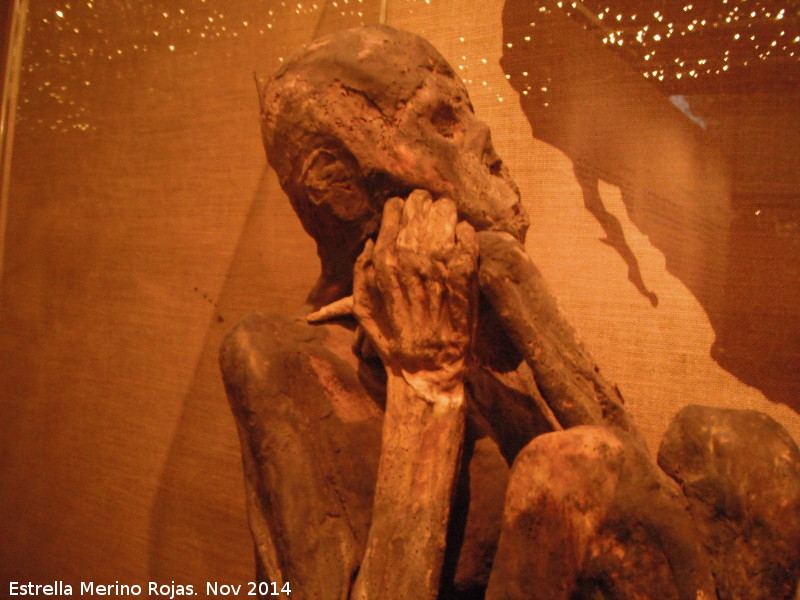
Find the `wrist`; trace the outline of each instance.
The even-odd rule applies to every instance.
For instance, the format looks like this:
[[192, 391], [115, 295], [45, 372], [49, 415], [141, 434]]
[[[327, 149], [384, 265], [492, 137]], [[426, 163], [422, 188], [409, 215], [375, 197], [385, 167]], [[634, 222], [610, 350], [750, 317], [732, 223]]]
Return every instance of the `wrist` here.
[[433, 406], [450, 407], [464, 404], [464, 360], [462, 359], [454, 363], [449, 363], [430, 370], [418, 370], [410, 371], [402, 368], [389, 374], [389, 385], [398, 385], [406, 388], [413, 392], [414, 396]]

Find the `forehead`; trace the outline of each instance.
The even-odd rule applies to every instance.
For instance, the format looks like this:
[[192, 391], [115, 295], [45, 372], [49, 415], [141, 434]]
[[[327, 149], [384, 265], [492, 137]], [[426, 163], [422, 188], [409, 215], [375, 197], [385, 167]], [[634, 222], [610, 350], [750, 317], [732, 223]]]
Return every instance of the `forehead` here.
[[[425, 40], [415, 35], [379, 25], [341, 32], [313, 43], [288, 60], [261, 91], [263, 137], [270, 162], [279, 174], [289, 179], [298, 178], [297, 158], [315, 148], [346, 148], [363, 166], [392, 170], [390, 163], [397, 136], [426, 135], [422, 129], [430, 119], [446, 127], [450, 121], [471, 117], [472, 111], [466, 90], [442, 56]], [[451, 111], [439, 109], [442, 104], [454, 107]], [[416, 123], [418, 116], [429, 117]]]
[[292, 118], [294, 111], [286, 111], [290, 104], [305, 103], [310, 108], [321, 108], [322, 118], [331, 102], [356, 103], [361, 99], [384, 119], [392, 119], [421, 89], [430, 88], [433, 81], [437, 89], [455, 89], [466, 99], [466, 90], [444, 58], [425, 40], [415, 35], [383, 26], [377, 26], [345, 31], [312, 43], [287, 61], [263, 89], [262, 106], [265, 112]]
[[[417, 187], [455, 200], [466, 216], [484, 228], [491, 224], [512, 223], [501, 228], [516, 233], [515, 219], [518, 213], [519, 193], [492, 148], [487, 126], [476, 119], [465, 87], [441, 55], [426, 41], [415, 35], [380, 26], [346, 31], [310, 44], [280, 69], [262, 92], [263, 136], [269, 162], [278, 174], [284, 189], [297, 207], [308, 201], [308, 180], [336, 180], [338, 186], [346, 181], [377, 199], [406, 194]], [[324, 164], [311, 158], [324, 155], [328, 159]]]

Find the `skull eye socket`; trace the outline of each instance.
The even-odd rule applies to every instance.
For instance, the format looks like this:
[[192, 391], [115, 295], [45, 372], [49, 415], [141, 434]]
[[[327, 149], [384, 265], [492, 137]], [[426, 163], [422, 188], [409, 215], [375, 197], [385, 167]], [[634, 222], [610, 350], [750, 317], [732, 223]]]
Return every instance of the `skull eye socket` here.
[[439, 103], [433, 111], [430, 117], [430, 121], [438, 133], [444, 137], [449, 138], [453, 138], [457, 129], [458, 119], [452, 106], [444, 103]]
[[331, 187], [347, 185], [352, 178], [352, 174], [347, 167], [336, 154], [324, 149], [318, 149], [311, 154], [303, 166], [302, 179], [307, 188], [317, 191], [323, 191]]
[[371, 214], [369, 203], [360, 186], [360, 180], [351, 159], [345, 152], [321, 148], [313, 151], [306, 160], [303, 166], [301, 177], [308, 201], [313, 205], [329, 211], [338, 218], [347, 221], [353, 221]]

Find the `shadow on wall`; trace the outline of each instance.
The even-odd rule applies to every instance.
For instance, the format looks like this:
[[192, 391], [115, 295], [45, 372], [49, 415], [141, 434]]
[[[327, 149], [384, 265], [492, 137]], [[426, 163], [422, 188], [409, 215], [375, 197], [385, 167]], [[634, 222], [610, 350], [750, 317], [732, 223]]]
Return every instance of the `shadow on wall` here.
[[255, 311], [284, 314], [299, 310], [319, 271], [313, 243], [302, 230], [271, 169], [266, 166], [252, 203], [216, 306], [218, 314], [209, 325], [206, 338], [160, 480], [150, 525], [149, 576], [155, 581], [195, 582], [199, 579], [237, 584], [252, 580], [253, 569], [251, 540], [247, 528], [241, 455], [234, 421], [227, 403], [218, 362], [219, 347], [224, 336], [238, 320]]
[[[627, 264], [630, 283], [658, 309], [658, 290], [649, 289], [617, 219], [604, 208], [597, 186], [600, 179], [619, 187], [630, 219], [665, 256], [667, 270], [683, 282], [705, 309], [717, 337], [710, 354], [723, 367], [744, 382], [762, 390], [768, 398], [800, 411], [800, 349], [796, 346], [800, 335], [800, 292], [787, 290], [786, 280], [799, 282], [800, 244], [773, 244], [765, 256], [762, 244], [760, 260], [768, 263], [767, 276], [752, 268], [753, 257], [741, 251], [763, 241], [755, 229], [743, 227], [732, 184], [730, 162], [700, 117], [687, 113], [686, 98], [678, 104], [646, 79], [617, 53], [607, 48], [595, 32], [547, 0], [507, 0], [503, 13], [503, 56], [500, 63], [519, 100], [536, 138], [558, 148], [571, 159], [587, 208], [606, 232], [603, 241], [613, 247]], [[797, 298], [793, 305], [787, 301], [787, 295]], [[766, 160], [763, 154], [749, 160]]]

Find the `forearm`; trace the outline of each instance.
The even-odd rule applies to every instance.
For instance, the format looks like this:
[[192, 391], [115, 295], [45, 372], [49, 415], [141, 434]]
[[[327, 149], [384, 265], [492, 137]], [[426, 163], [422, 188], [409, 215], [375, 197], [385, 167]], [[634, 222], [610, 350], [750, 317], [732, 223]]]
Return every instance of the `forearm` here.
[[405, 201], [396, 197], [385, 202], [379, 238], [367, 242], [354, 268], [354, 313], [383, 361], [387, 372], [387, 401], [373, 513], [364, 559], [351, 598], [359, 600], [434, 600], [438, 598], [451, 504], [463, 441], [465, 415], [464, 380], [465, 362], [468, 358], [477, 296], [477, 241], [470, 225], [458, 222], [456, 204], [445, 197], [434, 202], [429, 193], [417, 189]]
[[373, 516], [365, 554], [352, 598], [362, 600], [434, 600], [438, 596], [452, 496], [459, 464], [465, 424], [465, 398], [462, 378], [442, 378], [388, 373], [387, 402]]
[[598, 367], [559, 308], [555, 298], [549, 291], [543, 277], [520, 243], [509, 235], [496, 232], [482, 232], [478, 235], [480, 243], [480, 288], [492, 305], [507, 335], [531, 367], [541, 393], [561, 425], [565, 428], [581, 425], [611, 425], [640, 439], [636, 428], [624, 407], [622, 398], [618, 390], [600, 374]]

